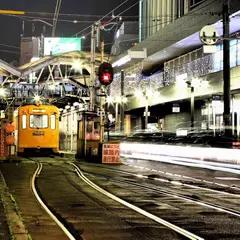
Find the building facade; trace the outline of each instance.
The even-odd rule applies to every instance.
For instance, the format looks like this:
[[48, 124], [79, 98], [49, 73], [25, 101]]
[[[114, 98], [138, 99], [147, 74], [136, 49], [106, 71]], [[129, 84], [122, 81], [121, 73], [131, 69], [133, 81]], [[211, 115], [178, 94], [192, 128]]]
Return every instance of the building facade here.
[[[200, 40], [199, 36], [199, 32], [205, 25], [211, 25], [218, 29], [220, 37], [222, 35], [223, 29], [222, 20], [223, 4], [228, 1], [222, 0], [190, 1], [143, 1], [141, 6], [148, 18], [142, 16], [142, 24], [148, 25], [148, 32], [145, 32], [145, 38], [131, 50], [139, 51], [146, 47], [147, 49], [147, 57], [136, 62], [134, 59], [116, 68], [115, 80], [111, 88], [115, 96], [120, 94], [121, 85], [120, 71], [124, 71], [125, 75], [124, 82], [124, 94], [128, 96], [128, 102], [125, 106], [126, 114], [139, 118], [143, 121], [147, 105], [151, 116], [164, 122], [164, 129], [170, 130], [174, 130], [179, 127], [176, 123], [185, 122], [185, 126], [190, 127], [191, 115], [191, 99], [193, 95], [195, 99], [194, 119], [198, 122], [195, 126], [202, 128], [208, 128], [221, 130], [223, 122], [223, 47], [221, 39], [218, 41], [215, 53], [209, 54], [204, 53], [203, 48], [203, 44]], [[237, 0], [230, 0], [230, 33], [233, 40], [230, 41], [231, 92], [231, 105], [232, 125], [234, 134], [240, 135], [240, 114], [239, 110], [240, 82], [239, 60], [240, 46], [238, 38], [240, 30], [239, 24], [240, 16], [240, 2]], [[160, 9], [164, 10], [169, 19], [164, 26], [151, 28], [151, 21], [161, 14]], [[154, 96], [146, 98], [146, 94], [149, 89], [159, 93], [158, 97]], [[144, 76], [143, 71], [147, 68], [154, 73], [147, 77]], [[142, 98], [134, 96], [137, 90], [142, 92]], [[190, 86], [194, 81], [194, 94], [191, 93]], [[153, 72], [154, 66], [158, 66], [160, 70], [156, 73]], [[182, 80], [182, 85], [178, 84], [178, 80]], [[173, 11], [173, 14], [169, 15], [169, 11]], [[121, 55], [117, 60], [125, 56]], [[166, 2], [170, 3], [165, 6]]]
[[140, 35], [140, 40], [146, 39], [146, 38], [159, 31], [167, 25], [171, 24], [172, 22], [186, 14], [205, 1], [206, 0], [140, 0], [139, 5], [140, 5], [139, 9], [140, 13], [139, 21]]

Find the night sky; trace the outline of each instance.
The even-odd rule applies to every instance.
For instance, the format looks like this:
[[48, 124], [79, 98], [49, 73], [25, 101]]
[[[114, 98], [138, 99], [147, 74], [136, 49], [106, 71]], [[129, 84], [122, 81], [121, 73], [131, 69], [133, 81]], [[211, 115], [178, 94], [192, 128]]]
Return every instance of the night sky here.
[[[0, 41], [0, 58], [8, 62], [15, 60], [19, 61], [19, 54], [14, 52], [19, 52], [19, 49], [2, 46], [5, 44], [17, 47], [20, 47], [20, 40], [22, 32], [22, 24], [23, 20], [20, 18], [26, 18], [29, 20], [25, 20], [25, 28], [24, 35], [25, 37], [38, 36], [43, 32], [43, 26], [47, 27], [45, 37], [51, 37], [51, 27], [39, 22], [32, 22], [32, 19], [42, 19], [52, 24], [53, 14], [55, 10], [56, 0], [0, 0], [0, 9], [21, 10], [26, 12], [26, 15], [17, 17], [0, 15], [1, 40]], [[93, 22], [98, 20], [103, 16], [122, 3], [125, 0], [62, 0], [60, 14], [73, 14], [96, 15], [101, 15], [96, 17], [90, 16], [71, 16], [63, 15], [59, 16], [59, 20], [57, 25], [56, 36], [59, 37], [70, 37], [88, 26]], [[138, 4], [123, 14], [123, 21], [136, 21], [138, 13]], [[125, 4], [114, 12], [115, 16], [120, 13], [138, 1], [139, 0], [129, 0]], [[111, 42], [114, 34], [115, 28], [110, 32], [105, 32], [103, 35], [105, 42]], [[89, 35], [85, 41], [84, 39], [84, 50], [90, 50], [89, 46], [90, 44], [90, 37]], [[86, 21], [84, 22], [72, 23], [73, 20], [82, 21]], [[83, 35], [89, 33], [90, 28], [84, 32]], [[3, 51], [12, 51], [15, 53], [8, 53]], [[72, 21], [70, 22], [65, 22], [60, 20]], [[110, 49], [110, 44], [107, 50], [108, 52]], [[53, 13], [51, 15], [46, 13]], [[33, 24], [35, 30], [33, 31]], [[135, 16], [134, 18], [130, 16]]]

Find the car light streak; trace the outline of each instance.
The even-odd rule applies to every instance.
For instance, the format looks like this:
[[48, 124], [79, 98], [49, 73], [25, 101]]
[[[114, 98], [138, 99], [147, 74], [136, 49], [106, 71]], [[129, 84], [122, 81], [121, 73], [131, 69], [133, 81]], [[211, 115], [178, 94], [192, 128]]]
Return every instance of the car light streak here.
[[[237, 149], [221, 149], [209, 148], [173, 146], [165, 145], [150, 144], [132, 143], [128, 143], [124, 142], [120, 144], [121, 156], [124, 157], [139, 159], [151, 160], [169, 163], [186, 166], [190, 166], [195, 167], [234, 173], [235, 174], [240, 174], [240, 151]], [[228, 164], [232, 162], [234, 164]]]
[[122, 155], [127, 154], [133, 155], [135, 154], [149, 156], [158, 156], [170, 158], [176, 157], [177, 158], [182, 158], [182, 161], [187, 161], [192, 163], [196, 162], [200, 163], [201, 162], [206, 164], [206, 162], [210, 165], [216, 165], [216, 163], [224, 163], [224, 167], [236, 168], [240, 168], [240, 150], [238, 149], [209, 148], [198, 147], [166, 145], [156, 144], [129, 143], [123, 142], [120, 145]]

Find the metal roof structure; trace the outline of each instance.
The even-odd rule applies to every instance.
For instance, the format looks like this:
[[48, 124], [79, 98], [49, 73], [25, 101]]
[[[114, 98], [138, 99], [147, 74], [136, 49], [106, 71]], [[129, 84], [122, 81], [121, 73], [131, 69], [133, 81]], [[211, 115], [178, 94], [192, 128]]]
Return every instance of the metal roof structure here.
[[[34, 72], [38, 71], [52, 64], [70, 65], [75, 61], [80, 60], [82, 61], [85, 68], [89, 71], [90, 71], [91, 56], [91, 52], [76, 51], [72, 51], [74, 52], [69, 52], [61, 54], [57, 54], [50, 56], [46, 56], [36, 61], [28, 63], [24, 65], [17, 68], [12, 66], [6, 62], [2, 60], [0, 60], [0, 75], [7, 76], [13, 76], [24, 79], [26, 77], [30, 74]], [[96, 68], [101, 62], [101, 54], [99, 53], [95, 53], [95, 58]], [[104, 61], [108, 61], [110, 57], [106, 57], [105, 56]]]
[[[15, 106], [20, 105], [24, 101], [31, 99], [36, 95], [41, 96], [45, 99], [49, 99], [51, 103], [62, 107], [67, 104], [75, 102], [85, 102], [83, 95], [84, 93], [89, 91], [89, 85], [91, 70], [91, 52], [75, 51], [61, 54], [57, 54], [50, 56], [46, 56], [38, 60], [26, 64], [17, 68], [12, 66], [4, 61], [0, 60], [0, 75], [6, 76], [6, 77], [0, 86], [5, 88], [5, 94], [4, 101], [8, 104], [15, 103]], [[95, 53], [95, 67], [97, 68], [101, 63], [101, 53]], [[74, 68], [74, 63], [80, 64], [81, 71], [76, 76], [72, 71]], [[103, 61], [108, 61], [111, 57], [106, 56]], [[54, 72], [55, 70], [60, 74], [57, 77]], [[71, 68], [70, 72], [65, 69]], [[6, 83], [8, 87], [4, 87]], [[50, 88], [54, 86], [54, 90]], [[60, 66], [65, 65], [65, 68]]]

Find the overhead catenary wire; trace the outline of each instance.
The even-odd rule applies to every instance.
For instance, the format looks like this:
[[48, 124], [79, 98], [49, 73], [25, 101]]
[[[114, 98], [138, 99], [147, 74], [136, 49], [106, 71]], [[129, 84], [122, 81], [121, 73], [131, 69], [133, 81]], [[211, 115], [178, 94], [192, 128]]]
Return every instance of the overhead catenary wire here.
[[63, 0], [57, 0], [56, 6], [55, 8], [55, 12], [53, 20], [52, 35], [52, 37], [55, 37], [56, 28], [59, 14], [62, 1]]
[[0, 42], [0, 46], [11, 48], [19, 49], [21, 48], [16, 46], [5, 44], [1, 44]]
[[[119, 5], [113, 9], [105, 15], [98, 20], [99, 21], [101, 21], [102, 20], [114, 11], [121, 7], [122, 6], [127, 2], [129, 1], [127, 0], [126, 0]], [[92, 25], [91, 25], [87, 27], [73, 35], [73, 36], [77, 36], [86, 30], [92, 27]]]
[[20, 55], [20, 50], [19, 52], [15, 51], [7, 50], [1, 50], [0, 48], [0, 52], [10, 53]]

